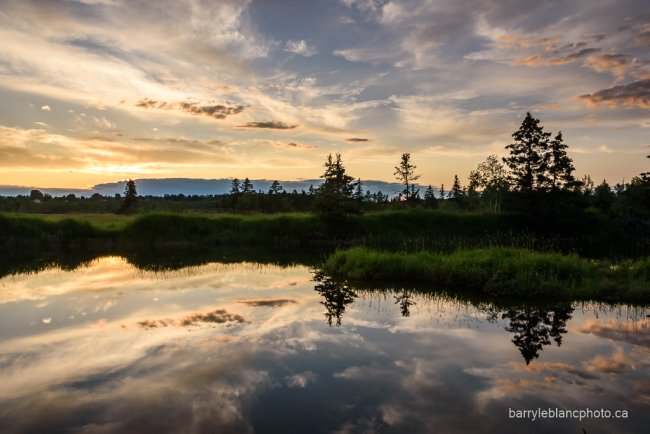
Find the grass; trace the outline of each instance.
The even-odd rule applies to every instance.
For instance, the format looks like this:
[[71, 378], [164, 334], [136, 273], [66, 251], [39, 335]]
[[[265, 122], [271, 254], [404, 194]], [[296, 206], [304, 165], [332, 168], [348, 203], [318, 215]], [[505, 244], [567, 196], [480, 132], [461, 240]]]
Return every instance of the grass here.
[[478, 290], [490, 295], [539, 298], [545, 297], [579, 299], [650, 302], [650, 259], [627, 260], [615, 263], [581, 258], [574, 254], [547, 253], [515, 248], [497, 248], [461, 250], [448, 254], [426, 252], [406, 253], [380, 251], [358, 247], [346, 250], [338, 250], [327, 259], [323, 266], [326, 272], [337, 278], [363, 282], [423, 282], [432, 285], [435, 289], [450, 290]]
[[230, 244], [257, 246], [261, 245], [300, 246], [362, 246], [412, 252], [421, 250], [451, 252], [460, 249], [503, 247], [514, 247], [545, 251], [579, 252], [583, 256], [618, 257], [647, 255], [650, 245], [648, 234], [628, 231], [619, 225], [594, 219], [547, 223], [546, 227], [523, 216], [422, 210], [404, 210], [368, 213], [336, 221], [326, 221], [313, 214], [302, 213], [245, 215], [205, 213], [146, 213], [131, 215], [99, 214], [57, 214], [53, 215], [15, 214], [0, 214], [0, 248], [6, 252], [15, 249], [21, 250], [100, 249], [104, 246], [124, 248], [181, 244], [211, 246]]
[[102, 213], [93, 214], [89, 213], [63, 214], [35, 214], [13, 213], [3, 213], [5, 217], [20, 219], [32, 219], [41, 220], [47, 222], [56, 223], [67, 220], [71, 220], [77, 222], [89, 224], [98, 229], [105, 229], [109, 230], [122, 228], [137, 217], [133, 215]]

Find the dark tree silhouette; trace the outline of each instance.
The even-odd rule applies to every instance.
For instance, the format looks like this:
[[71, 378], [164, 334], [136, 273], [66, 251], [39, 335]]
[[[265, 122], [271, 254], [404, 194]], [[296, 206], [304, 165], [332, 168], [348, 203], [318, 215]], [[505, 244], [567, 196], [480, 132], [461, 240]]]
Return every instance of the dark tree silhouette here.
[[435, 192], [430, 184], [425, 191], [424, 196], [425, 207], [433, 209], [437, 208], [437, 200], [435, 196]]
[[440, 199], [445, 199], [445, 191], [444, 184], [441, 184], [440, 191], [439, 189]]
[[616, 199], [616, 194], [612, 190], [610, 186], [604, 178], [603, 182], [594, 189], [593, 202], [594, 206], [606, 212], [610, 211]]
[[558, 306], [549, 310], [542, 308], [538, 308], [527, 306], [521, 309], [511, 308], [502, 314], [502, 319], [510, 319], [509, 325], [505, 327], [506, 330], [515, 334], [512, 340], [513, 344], [518, 348], [527, 365], [534, 359], [538, 358], [544, 346], [549, 345], [552, 339], [559, 347], [562, 342], [562, 335], [567, 333], [566, 324], [571, 317], [573, 310], [568, 304], [567, 306]]
[[573, 161], [567, 154], [566, 149], [569, 147], [563, 143], [563, 139], [561, 131], [550, 142], [547, 165], [548, 165], [548, 177], [550, 181], [552, 189], [570, 188], [576, 185], [576, 181], [572, 173], [576, 169], [573, 165]]
[[246, 177], [242, 184], [242, 193], [249, 194], [253, 193], [255, 192], [254, 187], [252, 183], [249, 179], [250, 178]]
[[136, 185], [134, 180], [129, 179], [126, 183], [125, 186], [124, 199], [120, 208], [117, 212], [125, 212], [128, 210], [132, 209], [135, 205], [137, 201], [137, 192]]
[[231, 182], [230, 194], [232, 195], [236, 195], [240, 193], [241, 191], [241, 183], [239, 179], [238, 178], [234, 178]]
[[449, 193], [449, 198], [458, 201], [462, 200], [464, 196], [464, 192], [457, 175], [455, 175], [451, 191]]
[[363, 190], [362, 188], [363, 184], [360, 178], [358, 178], [355, 184], [354, 197], [354, 199], [358, 201], [359, 202], [363, 202], [364, 198]]
[[486, 160], [478, 165], [476, 169], [470, 172], [469, 179], [469, 191], [473, 194], [480, 192], [481, 198], [487, 203], [490, 210], [497, 213], [501, 211], [501, 207], [502, 199], [508, 191], [510, 186], [505, 168], [496, 155], [489, 155]]
[[30, 200], [43, 200], [45, 197], [43, 193], [41, 191], [37, 190], [31, 190], [30, 195]]
[[284, 192], [284, 190], [280, 183], [276, 180], [274, 180], [269, 189], [268, 193], [271, 194], [280, 194]]
[[410, 201], [417, 199], [419, 191], [416, 187], [414, 183], [421, 175], [415, 173], [416, 166], [410, 163], [410, 153], [403, 153], [401, 159], [400, 163], [397, 167], [396, 165], [394, 174], [397, 180], [404, 184], [404, 189], [401, 194], [405, 200]]
[[337, 326], [341, 325], [342, 316], [345, 311], [347, 305], [351, 303], [356, 299], [357, 295], [354, 290], [345, 283], [335, 281], [329, 276], [321, 272], [316, 272], [313, 279], [317, 282], [314, 288], [316, 292], [323, 296], [324, 300], [320, 302], [326, 308], [325, 316], [330, 327], [334, 319]]
[[359, 213], [359, 208], [358, 204], [354, 199], [355, 182], [353, 177], [347, 175], [341, 159], [341, 155], [337, 153], [334, 159], [330, 153], [325, 163], [325, 171], [321, 178], [325, 179], [317, 190], [315, 205], [315, 209], [324, 216], [332, 218], [339, 218], [348, 214]]
[[543, 188], [548, 185], [547, 170], [547, 154], [549, 147], [549, 139], [551, 133], [544, 132], [539, 120], [532, 117], [532, 115], [528, 112], [520, 127], [512, 136], [515, 142], [505, 147], [510, 150], [510, 156], [502, 159], [511, 170], [511, 180], [516, 189], [523, 192], [531, 192], [535, 190]]
[[395, 304], [399, 304], [401, 313], [403, 317], [410, 317], [410, 307], [417, 304], [411, 300], [411, 292], [405, 288], [400, 291], [395, 293], [394, 297], [396, 301], [395, 300]]

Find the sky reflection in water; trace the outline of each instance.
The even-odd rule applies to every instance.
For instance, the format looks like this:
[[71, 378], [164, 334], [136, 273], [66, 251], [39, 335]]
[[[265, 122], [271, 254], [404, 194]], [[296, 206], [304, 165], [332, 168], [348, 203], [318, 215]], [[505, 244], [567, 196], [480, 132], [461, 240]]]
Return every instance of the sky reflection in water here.
[[[310, 432], [583, 432], [643, 432], [650, 422], [650, 328], [650, 310], [638, 307], [582, 304], [496, 307], [486, 302], [470, 302], [409, 291], [369, 291], [340, 286], [302, 266], [282, 267], [250, 263], [210, 264], [164, 273], [141, 272], [118, 257], [105, 257], [71, 273], [52, 268], [32, 275], [15, 275], [0, 279], [0, 432], [126, 433], [131, 432]], [[508, 419], [508, 409], [534, 409], [538, 407], [626, 409], [630, 414], [628, 420], [522, 421]]]

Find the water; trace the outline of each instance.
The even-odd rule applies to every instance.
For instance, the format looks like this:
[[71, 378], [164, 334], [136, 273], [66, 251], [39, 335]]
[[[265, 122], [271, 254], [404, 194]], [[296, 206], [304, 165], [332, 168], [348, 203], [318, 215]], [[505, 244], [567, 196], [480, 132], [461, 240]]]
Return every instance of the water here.
[[[591, 303], [497, 304], [493, 301], [403, 290], [360, 290], [335, 283], [305, 266], [277, 266], [243, 262], [231, 264], [214, 263], [161, 272], [141, 271], [118, 257], [102, 257], [71, 272], [52, 267], [32, 274], [18, 274], [0, 278], [0, 432], [95, 433], [231, 433], [508, 432], [645, 432], [650, 424], [650, 308], [625, 305], [610, 306]], [[550, 409], [627, 411], [627, 418], [547, 419], [535, 421], [509, 418], [514, 410]]]

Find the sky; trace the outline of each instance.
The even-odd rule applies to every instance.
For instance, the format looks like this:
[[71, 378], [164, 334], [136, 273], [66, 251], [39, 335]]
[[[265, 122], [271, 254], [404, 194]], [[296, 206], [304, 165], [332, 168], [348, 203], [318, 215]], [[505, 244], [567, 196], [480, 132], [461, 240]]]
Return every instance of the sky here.
[[462, 179], [490, 154], [506, 155], [505, 147], [529, 110], [548, 131], [562, 131], [579, 176], [589, 174], [596, 181], [620, 182], [648, 169], [650, 146], [650, 4], [645, 0], [574, 0], [525, 2], [514, 0], [333, 0], [329, 1], [239, 0], [0, 0], [0, 163], [0, 185], [82, 188], [127, 178], [256, 178], [296, 180], [321, 176], [326, 154], [340, 152], [349, 174], [362, 179], [394, 181], [394, 168], [403, 152], [410, 152], [422, 184], [451, 184], [455, 173]]

